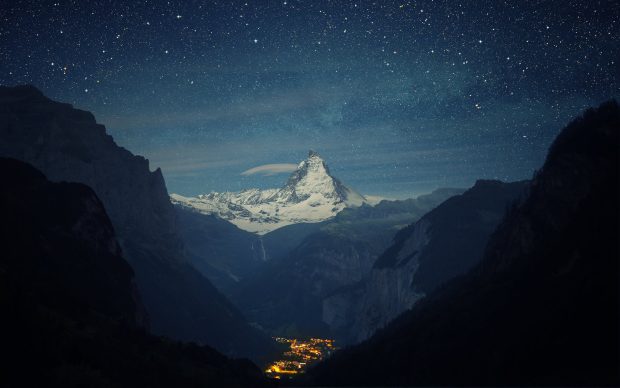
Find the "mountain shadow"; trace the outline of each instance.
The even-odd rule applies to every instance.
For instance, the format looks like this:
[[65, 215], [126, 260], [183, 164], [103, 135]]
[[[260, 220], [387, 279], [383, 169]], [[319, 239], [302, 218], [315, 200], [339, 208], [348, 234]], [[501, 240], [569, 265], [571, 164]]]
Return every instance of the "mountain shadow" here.
[[239, 311], [203, 276], [189, 264], [176, 224], [176, 216], [168, 195], [161, 170], [150, 171], [148, 160], [132, 153], [116, 144], [103, 125], [97, 124], [92, 114], [49, 99], [32, 86], [0, 87], [0, 155], [28, 162], [40, 170], [52, 181], [81, 182], [92, 188], [100, 199], [113, 225], [124, 256], [134, 270], [136, 282], [149, 318], [151, 332], [180, 340], [208, 344], [228, 355], [252, 357], [256, 359], [273, 347], [272, 341], [247, 323]]
[[0, 188], [0, 243], [2, 247], [0, 258], [0, 335], [2, 360], [0, 374], [3, 386], [53, 386], [124, 387], [147, 386], [153, 387], [210, 386], [261, 386], [267, 384], [259, 369], [247, 360], [230, 360], [211, 348], [179, 343], [150, 335], [145, 331], [146, 317], [135, 284], [133, 271], [123, 257], [111, 223], [100, 200], [88, 186], [76, 183], [52, 183], [40, 172], [28, 164], [12, 159], [0, 158], [0, 175], [4, 181]]
[[501, 220], [506, 210], [523, 193], [528, 181], [507, 183], [498, 181], [478, 180], [474, 186], [463, 193], [451, 197], [430, 211], [416, 222], [401, 230], [395, 236], [392, 245], [379, 256], [369, 273], [358, 285], [335, 292], [323, 300], [323, 318], [341, 342], [346, 344], [357, 343], [369, 337], [378, 329], [411, 307], [426, 295], [448, 281], [468, 271], [480, 262], [490, 236]]
[[482, 262], [468, 274], [439, 289], [366, 342], [338, 353], [309, 373], [309, 382], [323, 385], [620, 385], [619, 368], [618, 278], [619, 274], [619, 154], [620, 110], [616, 101], [612, 101], [586, 112], [567, 126], [552, 144], [543, 168], [534, 176], [527, 198], [509, 211], [489, 241]]
[[265, 264], [268, 259], [266, 250], [260, 237], [252, 233], [239, 228], [233, 224], [214, 215], [204, 214], [175, 204], [175, 211], [177, 215], [179, 233], [183, 239], [187, 252], [187, 256], [193, 266], [212, 282], [224, 295], [229, 296], [238, 286], [238, 282], [252, 275]]

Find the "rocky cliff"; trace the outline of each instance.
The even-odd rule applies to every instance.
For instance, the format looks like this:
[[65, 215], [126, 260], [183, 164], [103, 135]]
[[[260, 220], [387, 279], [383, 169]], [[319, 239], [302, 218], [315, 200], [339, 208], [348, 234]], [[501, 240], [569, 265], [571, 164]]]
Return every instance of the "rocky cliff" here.
[[52, 101], [32, 86], [0, 87], [0, 155], [26, 161], [45, 173], [50, 180], [84, 183], [93, 189], [103, 204], [115, 228], [120, 245], [135, 274], [138, 287], [148, 314], [153, 332], [178, 339], [210, 344], [227, 354], [251, 356], [269, 347], [269, 341], [246, 323], [240, 313], [199, 273], [186, 262], [182, 241], [177, 232], [175, 215], [160, 169], [150, 172], [147, 160], [118, 146], [106, 132], [104, 126], [97, 124], [91, 113], [75, 109], [71, 105]]
[[[112, 225], [101, 202], [89, 187], [76, 183], [53, 183], [47, 180], [43, 174], [27, 164], [14, 159], [0, 158], [0, 171], [3, 181], [0, 200], [0, 209], [3, 216], [0, 233], [4, 249], [1, 261], [2, 274], [13, 280], [22, 279], [23, 283], [32, 284], [31, 297], [46, 303], [58, 303], [59, 308], [66, 309], [79, 316], [98, 313], [129, 326], [147, 327], [147, 319], [136, 288], [132, 269], [122, 256]], [[91, 306], [92, 312], [83, 306]]]
[[229, 360], [211, 348], [175, 343], [145, 333], [145, 317], [134, 282], [134, 273], [123, 257], [111, 223], [102, 204], [91, 188], [79, 183], [54, 183], [30, 165], [14, 159], [0, 158], [0, 174], [4, 183], [0, 187], [0, 243], [2, 247], [0, 258], [0, 338], [3, 361], [0, 366], [3, 386], [82, 386], [95, 387], [176, 386], [260, 386], [266, 383], [257, 368], [247, 361]]
[[[526, 187], [526, 182], [505, 183], [497, 181], [478, 181], [473, 187], [461, 194], [451, 197], [425, 215], [418, 221], [397, 233], [392, 244], [374, 263], [373, 267], [357, 287], [343, 289], [324, 299], [323, 304], [323, 320], [343, 343], [355, 343], [366, 339], [378, 329], [411, 307], [427, 294], [454, 277], [464, 274], [480, 261], [489, 237], [510, 205], [517, 200]], [[349, 315], [343, 315], [343, 311], [347, 311]], [[341, 309], [343, 305], [347, 306], [346, 310]]]

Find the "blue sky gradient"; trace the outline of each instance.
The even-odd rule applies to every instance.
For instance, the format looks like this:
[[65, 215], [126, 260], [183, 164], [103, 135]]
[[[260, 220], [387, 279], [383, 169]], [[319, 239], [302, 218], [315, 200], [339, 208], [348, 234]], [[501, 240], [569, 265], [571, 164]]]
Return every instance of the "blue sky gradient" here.
[[335, 176], [362, 193], [397, 198], [409, 197], [441, 187], [468, 187], [480, 178], [515, 180], [528, 178], [543, 162], [549, 144], [562, 127], [583, 109], [619, 95], [619, 8], [614, 1], [284, 1], [276, 2], [198, 1], [90, 1], [18, 1], [0, 6], [0, 85], [32, 83], [51, 97], [93, 112], [121, 146], [150, 159], [152, 168], [162, 167], [169, 191], [186, 195], [255, 187], [267, 188], [283, 185], [288, 173], [241, 175], [245, 171], [264, 164], [299, 163], [312, 148], [325, 158]]

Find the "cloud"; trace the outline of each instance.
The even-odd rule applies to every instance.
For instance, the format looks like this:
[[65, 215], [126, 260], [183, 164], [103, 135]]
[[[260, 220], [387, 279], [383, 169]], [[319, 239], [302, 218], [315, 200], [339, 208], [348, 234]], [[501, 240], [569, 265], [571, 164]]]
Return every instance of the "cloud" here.
[[284, 163], [279, 164], [268, 164], [255, 167], [247, 170], [241, 173], [241, 175], [248, 176], [248, 175], [261, 174], [267, 176], [271, 176], [277, 174], [284, 173], [288, 173], [292, 172], [296, 170], [297, 166], [296, 164]]

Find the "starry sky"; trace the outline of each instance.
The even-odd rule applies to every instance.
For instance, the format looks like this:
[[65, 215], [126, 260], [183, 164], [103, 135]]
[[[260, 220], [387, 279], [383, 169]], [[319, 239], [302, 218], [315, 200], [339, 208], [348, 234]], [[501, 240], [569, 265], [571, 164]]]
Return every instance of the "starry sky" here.
[[33, 84], [50, 97], [91, 111], [121, 145], [150, 159], [152, 168], [162, 167], [169, 191], [187, 195], [252, 187], [275, 187], [283, 184], [292, 165], [305, 158], [309, 148], [317, 151], [326, 159], [334, 176], [362, 193], [397, 198], [409, 197], [441, 187], [468, 187], [478, 178], [513, 180], [528, 178], [543, 162], [548, 146], [563, 125], [583, 109], [620, 96], [620, 7], [616, 1], [503, 1], [499, 0], [349, 1], [294, 0], [230, 1], [56, 1], [1, 1], [0, 6], [0, 85]]

